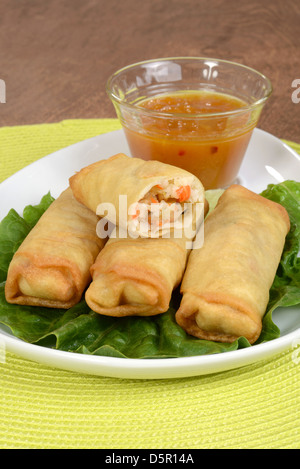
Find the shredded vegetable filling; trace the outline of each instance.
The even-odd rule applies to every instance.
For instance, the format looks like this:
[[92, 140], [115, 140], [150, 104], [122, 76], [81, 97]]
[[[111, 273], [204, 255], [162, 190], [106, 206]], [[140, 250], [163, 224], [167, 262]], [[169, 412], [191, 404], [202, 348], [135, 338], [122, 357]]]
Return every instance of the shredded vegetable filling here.
[[155, 229], [159, 229], [163, 226], [175, 223], [181, 216], [184, 211], [184, 202], [195, 202], [198, 196], [197, 191], [193, 190], [189, 184], [181, 184], [171, 183], [167, 181], [163, 181], [163, 182], [152, 187], [136, 205], [135, 209], [131, 215], [132, 221], [136, 226], [141, 225], [150, 226]]

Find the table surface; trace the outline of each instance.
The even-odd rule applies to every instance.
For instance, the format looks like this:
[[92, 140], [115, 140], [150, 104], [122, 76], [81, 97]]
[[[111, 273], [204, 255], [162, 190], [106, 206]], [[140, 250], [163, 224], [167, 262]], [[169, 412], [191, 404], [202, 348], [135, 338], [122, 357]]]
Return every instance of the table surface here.
[[[271, 79], [275, 91], [262, 114], [259, 127], [279, 137], [299, 142], [300, 103], [293, 102], [292, 95], [300, 98], [300, 52], [298, 42], [300, 27], [300, 3], [294, 0], [239, 0], [213, 0], [209, 1], [199, 0], [145, 0], [141, 2], [136, 0], [49, 0], [45, 2], [33, 0], [2, 0], [0, 6], [0, 79], [4, 81], [6, 88], [6, 103], [0, 102], [0, 126], [9, 126], [57, 122], [66, 119], [115, 117], [114, 109], [105, 92], [105, 84], [109, 75], [121, 67], [140, 60], [173, 56], [202, 56], [226, 59], [246, 64], [262, 72]], [[299, 92], [291, 84], [299, 78]]]

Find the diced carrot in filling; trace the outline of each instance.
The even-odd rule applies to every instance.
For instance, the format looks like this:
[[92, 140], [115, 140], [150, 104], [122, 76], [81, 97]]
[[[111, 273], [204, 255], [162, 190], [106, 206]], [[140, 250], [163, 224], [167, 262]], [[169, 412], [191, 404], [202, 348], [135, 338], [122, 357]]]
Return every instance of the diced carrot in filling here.
[[185, 186], [182, 186], [178, 189], [176, 191], [177, 197], [178, 195], [179, 202], [182, 202], [180, 203], [187, 201], [190, 197], [191, 193], [191, 189], [189, 185]]
[[[175, 184], [171, 184], [171, 186], [166, 189], [159, 185], [154, 186], [139, 202], [144, 209], [137, 208], [135, 212], [131, 217], [133, 219], [139, 219], [142, 224], [148, 219], [148, 225], [158, 226], [160, 227], [167, 223], [173, 223], [181, 216], [183, 207], [179, 205], [190, 199], [192, 192], [191, 186], [189, 185], [176, 186]], [[161, 208], [160, 212], [155, 209]]]
[[138, 208], [135, 213], [135, 214], [132, 215], [133, 220], [134, 219], [136, 218], [140, 215], [140, 211]]

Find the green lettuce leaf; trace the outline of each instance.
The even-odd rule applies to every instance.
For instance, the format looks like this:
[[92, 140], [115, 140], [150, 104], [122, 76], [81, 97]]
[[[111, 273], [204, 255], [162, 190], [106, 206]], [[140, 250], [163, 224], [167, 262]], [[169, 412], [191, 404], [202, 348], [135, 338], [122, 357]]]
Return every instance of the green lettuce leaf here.
[[[22, 217], [12, 209], [0, 224], [0, 287], [0, 323], [7, 328], [17, 337], [27, 342], [70, 352], [86, 354], [127, 358], [168, 358], [221, 353], [251, 346], [247, 340], [242, 337], [231, 344], [225, 344], [197, 339], [187, 334], [175, 321], [175, 313], [179, 306], [181, 297], [178, 289], [173, 294], [169, 310], [162, 315], [150, 317], [135, 317], [117, 318], [102, 316], [92, 311], [84, 300], [68, 310], [7, 304], [5, 298], [4, 289], [8, 266], [14, 253], [32, 228], [53, 200], [49, 192], [37, 206], [29, 206], [25, 208]], [[288, 236], [280, 265], [270, 293], [270, 301], [263, 322], [262, 333], [257, 343], [272, 340], [280, 336], [280, 331], [272, 320], [272, 313], [276, 308], [300, 304], [299, 260], [298, 256], [300, 237], [299, 205], [300, 183], [288, 181], [279, 185], [269, 186], [262, 195], [272, 200], [278, 201], [287, 208], [291, 219], [292, 229]]]
[[[279, 266], [271, 289], [269, 302], [263, 322], [263, 329], [259, 341], [267, 341], [269, 332], [272, 326], [276, 330], [276, 325], [271, 326], [272, 322], [272, 314], [275, 309], [279, 307], [286, 307], [295, 306], [300, 304], [300, 259], [299, 255], [300, 249], [300, 183], [295, 181], [288, 180], [281, 183], [268, 185], [267, 189], [261, 193], [261, 195], [280, 204], [285, 207], [289, 215], [291, 227], [289, 232], [286, 238], [285, 245]], [[278, 330], [278, 337], [281, 332]]]
[[175, 321], [175, 313], [180, 300], [179, 293], [175, 291], [169, 311], [164, 314], [153, 317], [133, 317], [117, 318], [102, 316], [90, 310], [84, 300], [68, 310], [65, 310], [8, 304], [5, 299], [4, 289], [5, 283], [0, 284], [0, 322], [9, 328], [15, 336], [27, 342], [71, 352], [129, 358], [166, 358], [209, 354], [235, 350], [241, 346], [249, 346], [248, 342], [242, 339], [231, 344], [225, 344], [203, 340], [199, 340], [188, 335]]
[[282, 285], [298, 286], [300, 289], [300, 259], [299, 255], [300, 247], [300, 183], [293, 181], [286, 181], [277, 185], [273, 184], [268, 186], [266, 190], [261, 193], [261, 195], [282, 205], [285, 207], [289, 215], [291, 226], [290, 230], [286, 238], [285, 247], [277, 273], [275, 280], [274, 287]]

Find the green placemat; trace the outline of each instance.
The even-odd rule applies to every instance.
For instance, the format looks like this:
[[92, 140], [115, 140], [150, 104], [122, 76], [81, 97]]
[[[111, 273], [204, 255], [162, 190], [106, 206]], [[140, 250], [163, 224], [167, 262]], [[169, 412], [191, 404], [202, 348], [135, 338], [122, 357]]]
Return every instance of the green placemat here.
[[[26, 360], [9, 352], [0, 357], [0, 448], [131, 449], [206, 449], [257, 448], [300, 449], [300, 351], [292, 348], [272, 358], [235, 370], [209, 375], [189, 378], [154, 380], [127, 380], [85, 375], [53, 368]], [[63, 121], [62, 123], [0, 128], [0, 180], [3, 180], [18, 170], [35, 160], [78, 141], [121, 128], [116, 119]], [[300, 145], [287, 141], [295, 150], [300, 152]]]
[[121, 127], [117, 119], [94, 119], [82, 120], [68, 120], [53, 124], [45, 124], [26, 126], [4, 127], [0, 128], [0, 182], [24, 167], [42, 157], [80, 141], [105, 133], [120, 129]]

